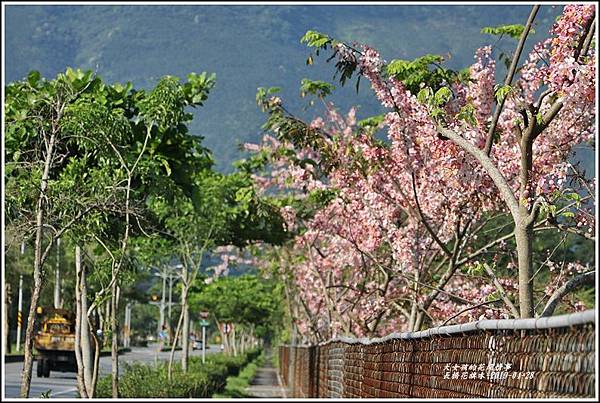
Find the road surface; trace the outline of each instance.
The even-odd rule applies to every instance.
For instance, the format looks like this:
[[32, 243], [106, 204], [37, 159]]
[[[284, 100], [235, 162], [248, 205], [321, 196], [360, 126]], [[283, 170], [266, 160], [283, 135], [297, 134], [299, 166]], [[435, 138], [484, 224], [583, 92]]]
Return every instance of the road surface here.
[[[75, 373], [60, 372], [51, 372], [50, 378], [38, 378], [36, 375], [37, 362], [34, 361], [33, 368], [33, 373], [30, 392], [30, 398], [39, 398], [41, 394], [51, 390], [50, 397], [63, 398], [70, 398], [77, 397], [76, 381], [76, 377]], [[120, 372], [123, 368], [122, 363], [153, 363], [156, 359], [163, 360], [167, 360], [169, 356], [169, 352], [159, 352], [157, 358], [157, 345], [147, 347], [132, 347], [131, 352], [125, 353], [119, 356]], [[21, 373], [23, 365], [22, 361], [21, 362], [6, 363], [3, 371], [5, 394], [5, 398], [15, 398], [19, 397]], [[100, 357], [100, 375], [105, 375], [110, 374], [111, 368], [111, 356]], [[215, 353], [220, 351], [220, 345], [210, 345], [206, 352], [208, 354]], [[190, 351], [190, 356], [201, 356], [201, 350]], [[175, 351], [175, 360], [179, 359], [181, 355], [181, 351]]]

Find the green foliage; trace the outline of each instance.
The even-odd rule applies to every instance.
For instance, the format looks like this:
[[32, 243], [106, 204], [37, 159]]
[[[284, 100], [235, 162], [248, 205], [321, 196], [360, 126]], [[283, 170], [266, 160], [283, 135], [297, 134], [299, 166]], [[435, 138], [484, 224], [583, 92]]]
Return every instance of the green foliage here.
[[322, 99], [331, 94], [335, 90], [335, 86], [329, 83], [319, 80], [310, 80], [306, 78], [302, 80], [300, 89], [302, 98], [310, 94]]
[[461, 108], [459, 112], [456, 116], [457, 119], [462, 120], [471, 125], [472, 126], [476, 126], [478, 122], [477, 121], [475, 113], [476, 109], [472, 102], [468, 102]]
[[428, 107], [430, 116], [435, 119], [442, 119], [445, 115], [445, 111], [442, 107], [452, 98], [453, 94], [449, 87], [440, 87], [436, 92], [430, 87], [425, 87], [420, 90], [417, 95], [418, 101], [424, 104]]
[[497, 84], [495, 87], [495, 96], [498, 103], [499, 103], [503, 102], [506, 98], [508, 96], [512, 93], [513, 89], [510, 85], [503, 85]]
[[211, 312], [219, 321], [232, 322], [256, 329], [257, 337], [273, 337], [281, 326], [283, 300], [282, 291], [279, 283], [250, 275], [245, 275], [237, 277], [219, 277], [207, 286], [200, 280], [194, 289], [190, 290], [190, 306], [192, 310], [207, 311]]
[[359, 127], [366, 128], [372, 127], [374, 128], [378, 127], [383, 123], [385, 119], [385, 115], [384, 114], [380, 114], [378, 115], [373, 116], [358, 121], [357, 124]]
[[226, 386], [223, 392], [213, 395], [213, 398], [237, 398], [252, 397], [246, 393], [246, 389], [250, 386], [250, 382], [254, 377], [257, 371], [264, 363], [265, 359], [264, 352], [263, 353], [243, 368], [238, 375], [227, 378]]
[[[175, 364], [172, 381], [168, 380], [166, 363], [160, 363], [156, 366], [136, 363], [132, 364], [125, 364], [124, 374], [119, 377], [119, 397], [127, 398], [208, 398], [224, 389], [226, 384], [227, 377], [238, 373], [241, 368], [248, 362], [252, 360], [258, 355], [259, 351], [253, 350], [235, 357], [219, 353], [206, 355], [206, 363], [202, 363], [200, 357], [191, 357], [187, 373], [182, 373], [180, 364]], [[104, 398], [111, 396], [111, 377], [109, 375], [99, 379], [97, 389], [97, 397]]]
[[[525, 26], [520, 24], [509, 24], [505, 25], [501, 25], [494, 27], [485, 27], [480, 31], [483, 33], [492, 35], [499, 36], [507, 35], [514, 39], [519, 39], [525, 29]], [[531, 34], [535, 34], [535, 31], [532, 27], [530, 30]]]
[[317, 50], [322, 49], [327, 49], [327, 46], [332, 44], [332, 39], [328, 35], [312, 30], [308, 30], [305, 34], [300, 40], [300, 43], [305, 43], [309, 47], [316, 48]]
[[[315, 53], [318, 57], [320, 50], [327, 50], [329, 46], [334, 49], [333, 55], [328, 58], [327, 61], [328, 62], [335, 58], [340, 49], [338, 46], [347, 47], [345, 44], [333, 39], [327, 35], [316, 31], [308, 30], [299, 42], [306, 43], [307, 47], [311, 48], [315, 48]], [[342, 58], [339, 57], [335, 65], [336, 71], [334, 75], [334, 80], [340, 73], [340, 82], [342, 86], [351, 78], [357, 67], [357, 62], [354, 60]], [[311, 53], [307, 59], [306, 64], [310, 65], [313, 64], [313, 58]], [[359, 89], [359, 81], [357, 81], [356, 89], [357, 93]]]
[[408, 90], [414, 94], [418, 92], [423, 86], [431, 86], [436, 92], [443, 84], [453, 82], [464, 78], [464, 72], [462, 75], [454, 71], [441, 66], [444, 60], [443, 56], [428, 54], [410, 61], [398, 59], [391, 60], [386, 67], [386, 73], [404, 83]]

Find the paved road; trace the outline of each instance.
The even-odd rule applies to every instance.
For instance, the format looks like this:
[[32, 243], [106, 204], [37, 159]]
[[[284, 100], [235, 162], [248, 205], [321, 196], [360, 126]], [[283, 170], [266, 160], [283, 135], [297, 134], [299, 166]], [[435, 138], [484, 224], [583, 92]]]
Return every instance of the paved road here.
[[[37, 362], [33, 363], [33, 375], [31, 384], [30, 397], [35, 398], [39, 398], [42, 393], [51, 390], [51, 397], [62, 398], [70, 398], [77, 397], [75, 373], [51, 372], [50, 378], [37, 378], [36, 371]], [[156, 345], [144, 348], [140, 348], [133, 347], [131, 352], [125, 353], [119, 356], [119, 363], [132, 363], [136, 362], [151, 363], [157, 360], [167, 360], [170, 352], [160, 352], [157, 356]], [[23, 362], [16, 362], [14, 363], [6, 363], [4, 369], [3, 374], [5, 385], [5, 398], [11, 398], [18, 397], [20, 388], [20, 381]], [[110, 356], [100, 358], [100, 375], [110, 374], [111, 366]], [[206, 352], [208, 354], [220, 351], [220, 345], [210, 345]], [[190, 356], [201, 356], [201, 350], [190, 351]], [[181, 351], [175, 351], [175, 358], [179, 360]], [[119, 369], [122, 370], [122, 364]]]

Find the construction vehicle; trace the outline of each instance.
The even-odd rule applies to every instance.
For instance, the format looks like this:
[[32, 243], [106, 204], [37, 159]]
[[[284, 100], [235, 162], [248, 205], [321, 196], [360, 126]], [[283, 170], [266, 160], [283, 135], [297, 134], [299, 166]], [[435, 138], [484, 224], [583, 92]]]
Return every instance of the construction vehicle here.
[[37, 377], [50, 377], [50, 371], [69, 372], [77, 372], [77, 366], [75, 354], [75, 314], [71, 311], [64, 309], [38, 307], [36, 311], [38, 315], [39, 325], [40, 326], [34, 337], [34, 346], [37, 351]]

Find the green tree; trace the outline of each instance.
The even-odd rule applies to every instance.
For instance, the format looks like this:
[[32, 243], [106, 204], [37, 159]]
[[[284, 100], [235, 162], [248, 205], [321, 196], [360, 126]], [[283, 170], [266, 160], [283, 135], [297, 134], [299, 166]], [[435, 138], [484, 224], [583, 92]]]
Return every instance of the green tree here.
[[209, 311], [214, 319], [221, 334], [223, 340], [237, 351], [236, 340], [222, 333], [221, 323], [234, 323], [239, 329], [238, 334], [240, 342], [249, 336], [260, 338], [268, 342], [277, 336], [281, 330], [283, 323], [283, 296], [281, 284], [273, 279], [267, 279], [254, 275], [244, 275], [237, 277], [224, 277], [218, 278], [208, 284], [202, 279], [196, 283], [192, 289], [190, 297], [190, 303], [194, 310]]

